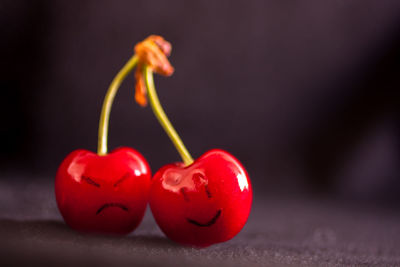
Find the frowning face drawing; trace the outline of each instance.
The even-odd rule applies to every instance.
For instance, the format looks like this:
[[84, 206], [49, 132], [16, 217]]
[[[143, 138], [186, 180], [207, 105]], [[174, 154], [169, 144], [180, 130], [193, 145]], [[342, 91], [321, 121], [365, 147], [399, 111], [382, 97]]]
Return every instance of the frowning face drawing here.
[[60, 211], [66, 222], [70, 227], [78, 231], [123, 234], [128, 233], [135, 229], [142, 219], [147, 205], [151, 178], [150, 170], [147, 163], [131, 149], [119, 149], [105, 156], [100, 156], [85, 150], [79, 150], [71, 153], [61, 165], [56, 176], [56, 198]]

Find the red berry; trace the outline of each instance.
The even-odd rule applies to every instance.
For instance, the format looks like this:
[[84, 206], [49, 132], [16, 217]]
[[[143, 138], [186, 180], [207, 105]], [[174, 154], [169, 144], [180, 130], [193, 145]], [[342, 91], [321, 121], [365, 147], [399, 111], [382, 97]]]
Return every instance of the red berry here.
[[130, 148], [119, 148], [106, 155], [101, 156], [86, 150], [76, 150], [69, 154], [64, 160], [58, 170], [55, 183], [55, 190], [58, 207], [66, 223], [72, 228], [78, 231], [123, 234], [133, 231], [139, 224], [143, 218], [148, 201], [151, 178], [151, 172], [148, 164], [143, 156], [138, 152]]
[[181, 163], [165, 165], [154, 176], [150, 192], [150, 206], [156, 221], [161, 229], [169, 238], [178, 243], [199, 247], [205, 247], [217, 243], [226, 241], [238, 234], [245, 224], [250, 212], [252, 200], [252, 189], [247, 172], [238, 160], [227, 152], [215, 149], [209, 151], [186, 167]]

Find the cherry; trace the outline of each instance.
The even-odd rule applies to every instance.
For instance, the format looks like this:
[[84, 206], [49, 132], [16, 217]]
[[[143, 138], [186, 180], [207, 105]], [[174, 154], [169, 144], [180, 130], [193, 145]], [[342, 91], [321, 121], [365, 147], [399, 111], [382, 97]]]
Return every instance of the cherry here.
[[200, 247], [204, 247], [231, 239], [243, 228], [249, 215], [252, 201], [252, 188], [246, 171], [239, 161], [230, 154], [222, 150], [215, 149], [207, 152], [187, 167], [183, 163], [165, 165], [154, 176], [150, 194], [150, 207], [157, 223], [165, 234], [172, 240], [179, 243]]
[[[170, 138], [184, 162], [164, 166], [154, 176], [150, 191], [150, 207], [157, 223], [163, 232], [171, 239], [182, 244], [199, 247], [204, 247], [231, 239], [242, 229], [246, 222], [250, 212], [252, 201], [252, 190], [249, 178], [245, 169], [237, 159], [226, 151], [214, 149], [207, 152], [201, 157], [194, 161], [167, 117], [160, 103], [154, 86], [153, 71], [159, 69], [152, 64], [151, 60], [141, 60], [145, 62], [141, 67], [142, 73], [136, 73], [137, 84], [143, 92], [147, 93], [151, 107], [156, 117]], [[170, 66], [165, 56], [171, 52], [171, 46], [160, 45], [156, 40], [145, 40], [146, 44], [138, 45], [143, 59], [163, 58], [161, 66]], [[145, 104], [148, 101], [142, 99]]]
[[124, 234], [131, 232], [137, 227], [143, 218], [148, 201], [151, 178], [150, 169], [144, 157], [138, 152], [130, 148], [119, 148], [106, 155], [102, 156], [86, 150], [77, 150], [70, 153], [62, 163], [56, 175], [55, 188], [56, 198], [59, 209], [65, 221], [70, 227], [79, 231]]
[[58, 207], [65, 221], [70, 227], [79, 231], [122, 234], [128, 233], [136, 228], [143, 218], [148, 201], [151, 181], [151, 173], [148, 163], [140, 153], [130, 148], [120, 148], [108, 154], [107, 149], [108, 123], [113, 100], [121, 83], [137, 64], [139, 60], [138, 56], [134, 55], [119, 72], [111, 83], [104, 100], [99, 124], [98, 147], [97, 154], [86, 150], [76, 150], [69, 154], [62, 163], [56, 175], [55, 191]]

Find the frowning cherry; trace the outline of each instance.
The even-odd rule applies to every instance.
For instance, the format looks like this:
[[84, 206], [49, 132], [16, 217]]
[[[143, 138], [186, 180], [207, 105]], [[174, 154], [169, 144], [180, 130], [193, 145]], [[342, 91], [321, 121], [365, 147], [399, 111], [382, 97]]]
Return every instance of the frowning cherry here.
[[[144, 64], [142, 74], [138, 82], [145, 80], [145, 87], [153, 112], [175, 146], [182, 158], [183, 162], [167, 165], [163, 167], [154, 175], [150, 193], [150, 206], [155, 219], [162, 231], [171, 239], [182, 244], [200, 247], [204, 247], [231, 239], [242, 229], [246, 222], [250, 212], [252, 201], [252, 190], [248, 174], [240, 162], [232, 155], [225, 151], [217, 149], [210, 150], [194, 161], [170, 122], [159, 102], [153, 80], [153, 73], [154, 67], [150, 64]], [[163, 51], [160, 46], [157, 53], [161, 55]]]
[[101, 156], [86, 150], [77, 150], [68, 155], [59, 168], [56, 180], [56, 197], [59, 209], [66, 223], [72, 228], [80, 231], [89, 232], [124, 234], [131, 232], [138, 226], [142, 219], [147, 205], [150, 185], [150, 169], [142, 155], [133, 149], [125, 147], [117, 149], [106, 155]]
[[99, 127], [98, 154], [85, 150], [76, 150], [69, 154], [61, 164], [56, 175], [55, 186], [55, 191], [58, 207], [65, 221], [70, 227], [79, 231], [122, 234], [129, 233], [137, 227], [143, 218], [148, 201], [151, 178], [151, 173], [148, 163], [140, 153], [130, 148], [119, 148], [107, 154], [107, 146], [108, 124], [113, 99], [121, 83], [139, 61], [136, 55], [130, 59], [113, 80], [108, 90], [103, 104]]

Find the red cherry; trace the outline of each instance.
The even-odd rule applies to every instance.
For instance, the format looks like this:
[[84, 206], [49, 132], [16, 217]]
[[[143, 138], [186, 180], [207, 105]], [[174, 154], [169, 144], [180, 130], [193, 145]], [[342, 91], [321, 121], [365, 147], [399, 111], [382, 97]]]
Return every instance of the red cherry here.
[[78, 231], [123, 234], [133, 231], [139, 224], [143, 218], [148, 201], [151, 179], [151, 172], [148, 164], [143, 156], [132, 148], [119, 148], [106, 155], [102, 156], [86, 150], [75, 150], [65, 158], [58, 170], [55, 183], [55, 190], [58, 207], [66, 223], [72, 228]]
[[165, 165], [154, 176], [150, 192], [150, 206], [154, 217], [159, 226], [168, 237], [178, 243], [200, 247], [205, 247], [217, 243], [226, 241], [238, 234], [245, 224], [250, 212], [252, 201], [252, 189], [247, 172], [238, 160], [230, 154], [222, 150], [213, 149], [209, 151], [186, 167], [181, 163]]
[[[171, 239], [179, 243], [200, 247], [204, 247], [231, 239], [242, 229], [246, 222], [250, 212], [252, 200], [252, 191], [247, 172], [237, 159], [227, 152], [215, 149], [207, 152], [198, 159], [194, 161], [166, 115], [160, 103], [154, 86], [153, 75], [154, 66], [145, 63], [143, 67], [140, 79], [144, 80], [147, 94], [154, 114], [176, 148], [184, 163], [171, 164], [164, 166], [155, 174], [150, 192], [150, 206], [154, 217], [163, 232]], [[149, 44], [142, 47], [147, 49], [145, 55], [149, 55], [150, 51], [154, 50], [154, 45]]]

